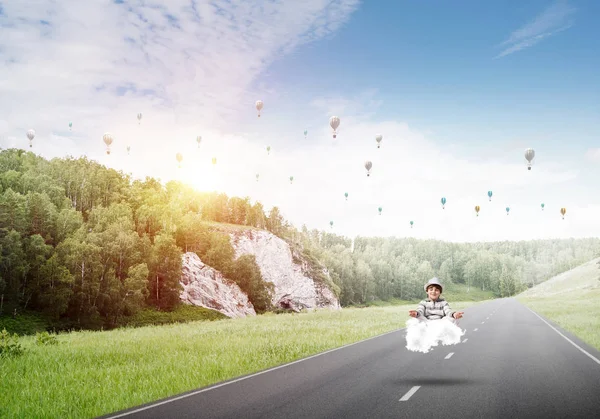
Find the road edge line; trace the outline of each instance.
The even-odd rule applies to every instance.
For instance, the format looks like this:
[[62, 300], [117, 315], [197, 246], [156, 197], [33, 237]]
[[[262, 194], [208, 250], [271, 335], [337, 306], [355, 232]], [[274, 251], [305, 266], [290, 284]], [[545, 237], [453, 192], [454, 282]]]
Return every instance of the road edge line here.
[[600, 365], [600, 360], [595, 357], [563, 334], [549, 323], [545, 320], [539, 315], [528, 307], [523, 304], [522, 305], [534, 314], [551, 328], [555, 331], [561, 336], [578, 349], [593, 360], [598, 364]]

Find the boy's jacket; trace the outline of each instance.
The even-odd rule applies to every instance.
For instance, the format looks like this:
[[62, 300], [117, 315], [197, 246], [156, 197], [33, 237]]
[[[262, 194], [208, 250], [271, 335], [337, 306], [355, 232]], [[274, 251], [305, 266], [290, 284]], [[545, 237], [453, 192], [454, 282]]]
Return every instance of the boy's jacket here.
[[430, 320], [440, 319], [447, 315], [452, 318], [452, 314], [456, 311], [451, 309], [447, 301], [441, 297], [434, 301], [433, 301], [428, 298], [420, 302], [416, 310], [417, 312], [417, 318], [422, 320], [426, 318]]

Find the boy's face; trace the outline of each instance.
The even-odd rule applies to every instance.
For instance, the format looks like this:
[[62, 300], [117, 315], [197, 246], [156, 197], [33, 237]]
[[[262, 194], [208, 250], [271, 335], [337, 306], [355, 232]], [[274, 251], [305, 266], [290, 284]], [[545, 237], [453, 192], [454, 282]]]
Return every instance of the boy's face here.
[[440, 288], [434, 285], [432, 285], [427, 288], [427, 293], [428, 297], [432, 300], [437, 300], [441, 293]]

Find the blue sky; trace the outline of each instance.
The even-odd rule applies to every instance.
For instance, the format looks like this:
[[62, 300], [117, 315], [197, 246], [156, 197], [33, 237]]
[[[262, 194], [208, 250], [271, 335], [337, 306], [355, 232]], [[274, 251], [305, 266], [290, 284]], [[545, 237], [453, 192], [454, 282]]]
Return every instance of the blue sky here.
[[[0, 147], [27, 147], [26, 129], [36, 129], [33, 151], [45, 156], [84, 155], [134, 175], [183, 180], [202, 190], [217, 190], [261, 200], [267, 208], [276, 204], [294, 225], [329, 229], [329, 220], [334, 220], [336, 233], [348, 235], [407, 235], [463, 241], [600, 235], [598, 183], [600, 179], [600, 32], [595, 17], [600, 13], [600, 3], [593, 1], [428, 1], [307, 0], [302, 2], [151, 0], [142, 4], [126, 0], [109, 4], [72, 1], [22, 1], [3, 4], [0, 22], [0, 88]], [[537, 150], [533, 171], [527, 172], [522, 152], [528, 146]], [[328, 123], [331, 114], [342, 118], [337, 141], [333, 141]], [[106, 155], [102, 136], [107, 131], [115, 136], [110, 157]], [[258, 98], [266, 103], [259, 119], [253, 105]], [[373, 161], [372, 176], [367, 177], [363, 166], [366, 159]], [[175, 152], [184, 153], [183, 169], [176, 168]], [[374, 136], [383, 134], [382, 149], [375, 148]], [[561, 221], [559, 207], [568, 206], [568, 217]], [[447, 195], [447, 208], [441, 211], [438, 199]], [[539, 202], [546, 202], [545, 218], [540, 218]], [[474, 218], [473, 206], [482, 205], [481, 217]], [[489, 188], [495, 192], [492, 204], [486, 200]], [[197, 135], [204, 137], [200, 149], [194, 141]], [[217, 155], [219, 164], [213, 168], [209, 159]], [[136, 118], [138, 111], [145, 115], [139, 125]], [[344, 191], [351, 191], [348, 203], [343, 198]], [[376, 214], [379, 205], [385, 207], [381, 217]], [[412, 218], [416, 228], [406, 228]], [[503, 210], [511, 206], [509, 219]]]

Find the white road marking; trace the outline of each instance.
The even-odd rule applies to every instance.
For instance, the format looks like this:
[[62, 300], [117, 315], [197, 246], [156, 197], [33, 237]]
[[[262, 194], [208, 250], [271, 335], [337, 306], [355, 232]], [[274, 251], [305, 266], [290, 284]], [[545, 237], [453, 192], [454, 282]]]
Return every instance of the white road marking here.
[[484, 324], [485, 322], [486, 321], [482, 321], [481, 324]]
[[528, 307], [525, 307], [529, 310], [539, 318], [551, 328], [564, 338], [570, 343], [594, 361], [600, 365], [600, 360], [595, 357], [579, 346], [570, 339], [564, 335], [545, 320], [540, 316]]
[[398, 400], [401, 401], [405, 401], [409, 400], [412, 395], [421, 387], [419, 386], [414, 386], [400, 399]]
[[445, 359], [449, 359], [454, 353], [452, 352], [448, 354], [445, 358]]
[[468, 338], [467, 338], [463, 340], [463, 343], [467, 342]]
[[475, 328], [474, 331], [477, 331], [478, 329], [479, 328]]

